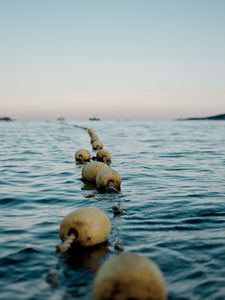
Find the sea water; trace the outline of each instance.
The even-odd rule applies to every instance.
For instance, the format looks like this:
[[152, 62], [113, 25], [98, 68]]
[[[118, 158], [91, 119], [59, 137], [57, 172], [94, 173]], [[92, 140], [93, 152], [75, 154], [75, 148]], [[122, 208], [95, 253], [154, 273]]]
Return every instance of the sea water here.
[[[110, 257], [120, 252], [114, 248], [117, 241], [124, 245], [124, 251], [143, 254], [158, 264], [165, 277], [169, 299], [225, 299], [225, 123], [221, 121], [173, 121], [167, 122], [123, 121], [98, 121], [61, 123], [57, 122], [0, 122], [0, 299], [33, 299], [37, 300], [50, 299], [92, 299], [91, 293], [94, 276], [100, 265]], [[56, 252], [56, 246], [61, 243], [58, 232], [60, 223], [65, 215], [77, 208], [93, 206], [106, 211], [112, 223], [112, 230], [108, 243], [95, 248], [91, 251], [85, 250], [63, 255]], [[100, 193], [93, 187], [85, 186], [81, 180], [82, 166], [74, 163], [74, 152], [82, 147], [88, 149], [94, 157], [96, 152], [92, 151], [88, 132], [72, 125], [89, 126], [95, 131], [112, 155], [112, 167], [118, 171], [122, 178], [121, 192], [117, 194]], [[119, 205], [127, 212], [121, 216], [113, 216], [112, 205]]]

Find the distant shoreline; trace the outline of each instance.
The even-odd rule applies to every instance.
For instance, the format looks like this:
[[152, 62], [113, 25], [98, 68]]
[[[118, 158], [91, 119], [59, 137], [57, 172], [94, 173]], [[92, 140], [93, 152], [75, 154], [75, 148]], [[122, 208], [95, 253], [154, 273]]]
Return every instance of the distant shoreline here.
[[[203, 117], [195, 117], [181, 118], [177, 118], [169, 121], [197, 121], [212, 120], [225, 121], [225, 114], [218, 114], [216, 115], [209, 116]], [[5, 117], [0, 117], [0, 122], [8, 122], [17, 121], [17, 120], [7, 116], [3, 116]], [[87, 120], [91, 121], [101, 121], [101, 119], [96, 117], [92, 117]], [[124, 120], [115, 120], [118, 121], [152, 121], [150, 120], [131, 120], [128, 119]], [[56, 120], [59, 121], [64, 122], [65, 120], [65, 118], [61, 117]], [[26, 121], [36, 121], [34, 120], [23, 120]], [[37, 120], [40, 121], [47, 121], [45, 120]], [[165, 120], [160, 120], [163, 121], [167, 121]], [[47, 122], [49, 122], [48, 119]]]
[[175, 119], [179, 121], [192, 120], [201, 120], [199, 121], [204, 120], [225, 120], [225, 114], [220, 114], [211, 116], [203, 117], [197, 117], [185, 118]]

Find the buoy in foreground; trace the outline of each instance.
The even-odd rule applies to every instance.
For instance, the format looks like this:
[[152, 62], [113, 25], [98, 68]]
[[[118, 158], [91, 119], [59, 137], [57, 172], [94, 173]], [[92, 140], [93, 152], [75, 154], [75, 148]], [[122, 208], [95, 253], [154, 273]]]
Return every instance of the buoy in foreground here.
[[96, 184], [97, 188], [108, 191], [113, 191], [117, 192], [120, 191], [121, 182], [121, 178], [118, 172], [115, 170], [111, 168], [108, 167], [101, 170], [97, 173], [96, 180]]
[[99, 140], [94, 140], [92, 144], [93, 151], [94, 150], [96, 150], [103, 149], [103, 145], [101, 141]]
[[96, 181], [96, 177], [99, 171], [102, 169], [107, 167], [106, 164], [105, 164], [101, 162], [89, 162], [83, 167], [82, 172], [82, 178], [84, 181], [91, 182], [95, 183]]
[[144, 300], [148, 299], [155, 300], [167, 300], [167, 293], [164, 278], [162, 273], [157, 265], [146, 257], [138, 254], [127, 253], [123, 253], [112, 257], [102, 265], [98, 271], [94, 280], [93, 293], [94, 300], [116, 300], [114, 299], [125, 300], [129, 299]]
[[107, 162], [111, 162], [111, 155], [109, 151], [110, 150], [105, 149], [101, 149], [97, 152], [96, 157], [97, 161], [100, 161], [105, 163]]
[[81, 162], [81, 163], [83, 162], [90, 161], [91, 157], [91, 156], [88, 150], [84, 149], [80, 149], [76, 151], [75, 155], [75, 159], [77, 162]]
[[81, 208], [74, 211], [67, 215], [63, 220], [60, 225], [60, 237], [64, 243], [58, 246], [58, 250], [63, 253], [68, 251], [72, 244], [76, 244], [80, 246], [92, 246], [106, 241], [107, 240], [111, 230], [111, 223], [108, 216], [102, 211], [96, 208], [92, 207], [88, 207], [84, 208]]

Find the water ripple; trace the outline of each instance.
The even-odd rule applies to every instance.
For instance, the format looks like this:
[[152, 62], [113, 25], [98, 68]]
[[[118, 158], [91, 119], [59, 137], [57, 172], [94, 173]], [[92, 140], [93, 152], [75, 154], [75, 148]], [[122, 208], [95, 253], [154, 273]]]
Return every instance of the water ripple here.
[[[220, 122], [204, 122], [204, 126], [197, 122], [101, 122], [95, 123], [81, 123], [85, 126], [93, 126], [96, 131], [112, 154], [112, 167], [118, 170], [123, 179], [121, 194], [108, 194], [100, 193], [92, 186], [84, 185], [81, 179], [82, 166], [74, 164], [74, 152], [81, 147], [91, 150], [89, 137], [85, 131], [78, 128], [57, 123], [15, 122], [9, 124], [1, 123], [0, 140], [0, 197], [1, 231], [0, 236], [1, 248], [0, 259], [1, 299], [33, 299], [37, 300], [50, 299], [91, 299], [91, 291], [94, 274], [99, 267], [109, 256], [117, 254], [113, 244], [120, 239], [124, 244], [125, 250], [143, 254], [152, 259], [159, 265], [165, 276], [169, 293], [169, 299], [203, 299], [218, 300], [224, 298], [225, 222], [224, 203], [225, 187], [223, 182], [225, 175], [225, 136], [224, 125]], [[56, 253], [55, 249], [60, 242], [58, 233], [61, 220], [66, 214], [79, 207], [97, 206], [108, 214], [112, 223], [112, 231], [107, 245], [90, 250], [71, 252], [66, 257]], [[113, 217], [112, 206], [118, 202], [127, 213], [120, 217]]]

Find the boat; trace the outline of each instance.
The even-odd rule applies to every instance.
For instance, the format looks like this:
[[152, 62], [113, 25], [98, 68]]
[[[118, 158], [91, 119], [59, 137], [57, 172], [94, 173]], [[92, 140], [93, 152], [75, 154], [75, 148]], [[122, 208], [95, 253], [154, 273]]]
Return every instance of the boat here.
[[89, 121], [100, 121], [100, 118], [96, 117], [91, 117], [90, 116]]
[[14, 120], [9, 117], [0, 117], [0, 121], [4, 121], [9, 122]]

